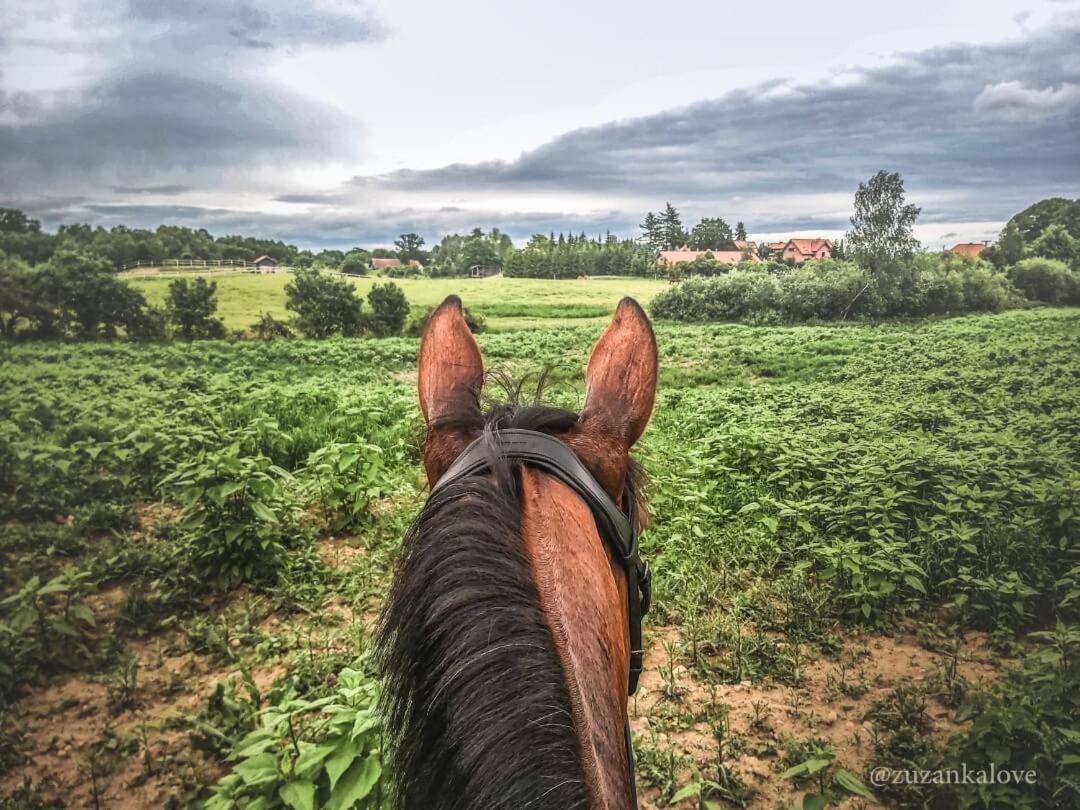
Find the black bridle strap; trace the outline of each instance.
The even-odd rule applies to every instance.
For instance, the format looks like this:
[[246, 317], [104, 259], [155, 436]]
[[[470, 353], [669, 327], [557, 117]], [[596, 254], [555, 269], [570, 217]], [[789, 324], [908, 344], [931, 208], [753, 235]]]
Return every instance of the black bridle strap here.
[[627, 576], [630, 655], [628, 694], [635, 693], [643, 662], [642, 617], [648, 610], [651, 597], [649, 568], [639, 555], [636, 496], [629, 481], [624, 492], [622, 506], [615, 503], [571, 449], [556, 437], [536, 431], [517, 429], [500, 429], [482, 436], [468, 446], [430, 490], [433, 495], [450, 482], [469, 477], [490, 469], [499, 459], [522, 463], [550, 474], [575, 491], [590, 507], [600, 533], [623, 564]]

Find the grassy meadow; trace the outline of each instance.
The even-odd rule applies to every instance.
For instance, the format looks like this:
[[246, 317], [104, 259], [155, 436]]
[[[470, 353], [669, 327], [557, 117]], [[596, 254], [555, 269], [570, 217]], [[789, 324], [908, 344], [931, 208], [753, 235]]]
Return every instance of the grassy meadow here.
[[[1080, 311], [1048, 308], [911, 323], [779, 327], [657, 324], [662, 372], [656, 412], [636, 453], [649, 475], [653, 520], [642, 541], [654, 572], [654, 609], [647, 619], [647, 670], [630, 705], [643, 807], [1068, 807], [1080, 803], [1080, 633], [1076, 622], [1080, 595]], [[419, 458], [420, 421], [414, 392], [417, 339], [391, 338], [150, 344], [42, 342], [0, 346], [0, 807], [383, 807], [385, 768], [368, 643], [403, 533], [425, 498]], [[620, 296], [648, 300], [665, 282], [623, 279], [554, 282], [498, 279], [398, 282], [416, 307], [456, 292], [494, 328], [479, 338], [488, 365], [522, 376], [554, 368], [550, 399], [575, 408], [586, 355]], [[990, 764], [1037, 771], [1035, 785], [872, 785], [874, 768], [983, 768]], [[226, 325], [245, 328], [264, 310], [283, 317], [285, 276], [216, 276]], [[164, 297], [167, 279], [135, 281], [153, 300]]]
[[[491, 331], [530, 329], [583, 322], [601, 324], [621, 297], [629, 294], [643, 304], [669, 285], [668, 281], [625, 277], [562, 280], [557, 283], [534, 279], [508, 278], [500, 275], [488, 278], [400, 279], [393, 280], [405, 293], [412, 307], [418, 310], [434, 307], [450, 294], [458, 294], [473, 311], [484, 316]], [[215, 273], [205, 276], [218, 282], [219, 315], [229, 330], [249, 328], [264, 311], [284, 321], [290, 314], [286, 309], [284, 288], [289, 279], [288, 274]], [[131, 277], [130, 283], [144, 293], [151, 304], [164, 305], [171, 278]], [[348, 277], [362, 298], [374, 284], [388, 281], [378, 277]]]

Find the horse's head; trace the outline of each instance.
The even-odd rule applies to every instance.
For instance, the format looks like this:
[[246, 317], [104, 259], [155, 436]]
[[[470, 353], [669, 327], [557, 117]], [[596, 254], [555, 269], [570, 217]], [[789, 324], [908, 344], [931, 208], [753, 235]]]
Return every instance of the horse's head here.
[[387, 683], [387, 701], [397, 754], [399, 807], [562, 807], [625, 808], [633, 805], [633, 783], [626, 731], [626, 690], [631, 668], [631, 646], [640, 647], [639, 560], [631, 553], [634, 521], [638, 511], [629, 452], [646, 427], [654, 405], [658, 354], [649, 319], [633, 299], [624, 298], [592, 353], [586, 369], [586, 397], [581, 413], [519, 402], [482, 411], [480, 401], [485, 375], [480, 349], [465, 323], [459, 298], [449, 297], [431, 316], [421, 344], [418, 380], [420, 403], [427, 429], [423, 460], [433, 493], [405, 542], [402, 561], [388, 600], [379, 642]]

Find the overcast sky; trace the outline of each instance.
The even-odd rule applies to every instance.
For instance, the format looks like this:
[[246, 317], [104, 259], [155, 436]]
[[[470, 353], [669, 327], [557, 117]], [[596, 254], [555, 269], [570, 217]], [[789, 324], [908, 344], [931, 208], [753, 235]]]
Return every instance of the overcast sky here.
[[752, 237], [842, 234], [857, 183], [882, 168], [903, 173], [910, 200], [924, 208], [918, 233], [928, 246], [993, 237], [1010, 214], [1045, 196], [1080, 197], [1080, 3], [1049, 0], [945, 0], [712, 3], [696, 0], [580, 2], [280, 0], [5, 0], [0, 5], [0, 205], [21, 207], [50, 226], [71, 221], [151, 227], [164, 223], [278, 237], [306, 247], [388, 244], [401, 231], [416, 230], [432, 243], [448, 231], [497, 226], [517, 238], [561, 228], [634, 235], [644, 212], [672, 201], [690, 225], [703, 215], [744, 221]]

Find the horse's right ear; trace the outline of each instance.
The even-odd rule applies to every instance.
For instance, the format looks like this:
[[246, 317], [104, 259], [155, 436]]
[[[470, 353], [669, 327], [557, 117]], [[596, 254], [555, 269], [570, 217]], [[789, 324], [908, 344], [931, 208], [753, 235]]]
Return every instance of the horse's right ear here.
[[418, 389], [420, 405], [426, 424], [430, 429], [444, 427], [452, 430], [479, 416], [479, 397], [484, 377], [483, 362], [479, 348], [464, 319], [461, 300], [452, 294], [432, 313], [424, 330], [421, 344], [418, 373]]

